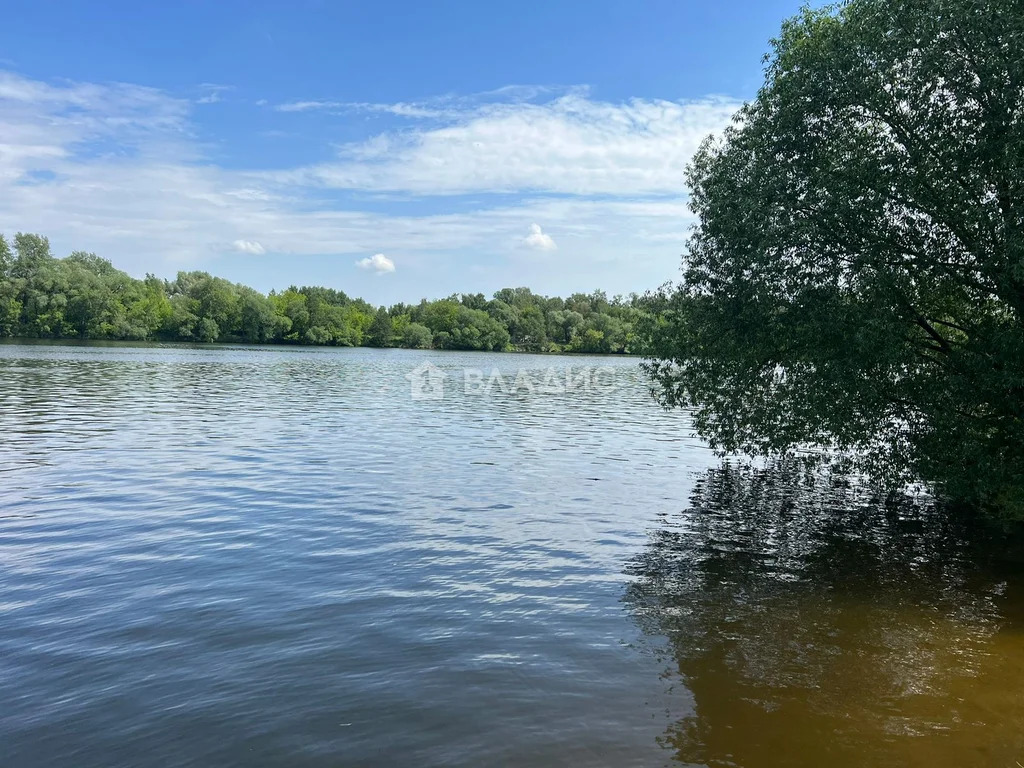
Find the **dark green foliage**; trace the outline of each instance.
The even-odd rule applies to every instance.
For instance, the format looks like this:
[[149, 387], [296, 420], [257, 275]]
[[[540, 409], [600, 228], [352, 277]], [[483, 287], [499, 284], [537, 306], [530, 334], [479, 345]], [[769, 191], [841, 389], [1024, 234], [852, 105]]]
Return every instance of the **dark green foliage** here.
[[381, 306], [376, 312], [368, 329], [366, 337], [368, 344], [375, 347], [386, 347], [393, 346], [393, 322], [391, 317], [386, 309]]
[[578, 294], [567, 300], [539, 296], [524, 288], [503, 289], [490, 301], [482, 294], [464, 294], [410, 306], [376, 307], [337, 290], [321, 287], [294, 287], [267, 295], [203, 272], [182, 272], [171, 282], [149, 275], [143, 280], [134, 279], [93, 254], [76, 252], [63, 259], [53, 258], [47, 238], [18, 233], [13, 247], [0, 235], [0, 338], [14, 337], [268, 343], [456, 349], [460, 350], [624, 353], [633, 352], [631, 327], [642, 314], [638, 297], [608, 301], [603, 293]]
[[432, 335], [428, 327], [410, 321], [403, 329], [399, 346], [411, 348], [430, 348], [432, 343]]
[[700, 221], [689, 244], [683, 285], [654, 297], [660, 312], [646, 330], [652, 372], [664, 403], [694, 407], [696, 429], [724, 451], [779, 454], [812, 444], [853, 456], [865, 470], [894, 484], [915, 476], [934, 481], [948, 496], [1024, 518], [1024, 55], [1024, 14], [1013, 0], [856, 0], [822, 11], [808, 10], [785, 24], [767, 64], [766, 83], [719, 142], [706, 142], [691, 166], [692, 203]]

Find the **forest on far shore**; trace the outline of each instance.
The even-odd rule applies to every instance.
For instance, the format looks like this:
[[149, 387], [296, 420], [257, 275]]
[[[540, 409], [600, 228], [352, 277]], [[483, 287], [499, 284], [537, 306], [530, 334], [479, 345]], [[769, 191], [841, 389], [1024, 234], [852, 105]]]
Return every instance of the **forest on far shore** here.
[[47, 237], [19, 232], [10, 243], [0, 234], [0, 337], [205, 342], [285, 343], [319, 345], [425, 348], [468, 350], [603, 353], [637, 352], [634, 330], [644, 315], [642, 298], [635, 294], [610, 299], [601, 291], [562, 298], [536, 295], [527, 288], [504, 288], [488, 298], [481, 294], [462, 294], [420, 303], [378, 307], [329, 287], [293, 287], [266, 295], [252, 288], [201, 272], [180, 272], [173, 281], [149, 275], [139, 280], [115, 268], [110, 262], [91, 253], [77, 251], [64, 258], [53, 257]]

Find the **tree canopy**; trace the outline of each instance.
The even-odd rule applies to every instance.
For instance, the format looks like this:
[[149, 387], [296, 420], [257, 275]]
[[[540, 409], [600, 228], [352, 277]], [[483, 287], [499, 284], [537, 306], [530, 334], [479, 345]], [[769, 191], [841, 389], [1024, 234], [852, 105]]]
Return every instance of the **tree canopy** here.
[[658, 316], [645, 330], [650, 372], [664, 404], [693, 407], [696, 429], [723, 451], [778, 455], [812, 445], [850, 456], [875, 477], [897, 484], [915, 476], [931, 481], [948, 497], [1024, 518], [1024, 55], [1024, 14], [1015, 0], [853, 0], [822, 10], [807, 10], [785, 23], [766, 60], [766, 79], [755, 100], [745, 106], [721, 138], [705, 142], [688, 171], [697, 223], [686, 250], [683, 281], [653, 296]]
[[603, 292], [573, 295], [566, 299], [538, 295], [525, 288], [503, 289], [489, 300], [482, 294], [463, 294], [417, 304], [377, 307], [338, 290], [322, 287], [294, 287], [267, 295], [204, 272], [180, 272], [173, 281], [149, 275], [143, 280], [135, 279], [93, 254], [77, 251], [64, 258], [54, 258], [47, 237], [19, 232], [11, 245], [0, 235], [0, 337], [278, 343], [500, 351], [633, 353], [633, 327], [644, 312], [640, 296], [607, 298]]

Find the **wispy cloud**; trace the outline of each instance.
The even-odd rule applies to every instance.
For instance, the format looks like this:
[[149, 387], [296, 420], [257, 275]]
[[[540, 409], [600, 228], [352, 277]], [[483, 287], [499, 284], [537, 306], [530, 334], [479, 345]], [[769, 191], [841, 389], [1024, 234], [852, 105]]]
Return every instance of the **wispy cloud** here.
[[204, 83], [199, 86], [201, 94], [196, 100], [196, 104], [212, 104], [220, 102], [224, 93], [228, 91], [232, 90], [232, 86], [222, 85], [211, 83]]
[[275, 111], [288, 113], [322, 111], [337, 113], [352, 112], [360, 112], [386, 114], [394, 116], [418, 119], [438, 118], [451, 115], [451, 111], [419, 104], [402, 102], [389, 104], [358, 102], [322, 101], [313, 100], [288, 102], [279, 104], [274, 107]]
[[[720, 98], [694, 102], [633, 101], [622, 103], [597, 102], [581, 92], [531, 93], [538, 104], [507, 95], [499, 102], [429, 104], [430, 114], [417, 115], [402, 103], [382, 106], [390, 114], [407, 113], [406, 130], [380, 133], [342, 146], [334, 154], [325, 146], [325, 162], [287, 169], [223, 167], [210, 159], [198, 137], [196, 103], [159, 90], [126, 83], [43, 82], [0, 71], [0, 219], [11, 227], [48, 233], [57, 248], [83, 247], [99, 252], [136, 274], [188, 266], [216, 270], [215, 259], [225, 254], [339, 255], [362, 262], [365, 254], [402, 253], [401, 281], [426, 276], [455, 290], [462, 287], [465, 271], [432, 269], [427, 264], [471, 263], [487, 269], [520, 257], [525, 247], [554, 251], [556, 233], [559, 259], [545, 269], [580, 274], [595, 288], [600, 264], [638, 281], [649, 271], [653, 285], [673, 274], [689, 221], [681, 172], [703, 136], [724, 126], [736, 104]], [[390, 208], [379, 197], [383, 192], [429, 202], [428, 214], [403, 204]], [[454, 203], [447, 200], [458, 194], [474, 195]], [[371, 258], [367, 271], [380, 271]]]
[[[341, 109], [345, 107], [345, 102], [313, 100], [306, 100], [283, 103], [274, 106], [275, 110], [281, 112], [302, 112], [318, 110], [330, 110]], [[264, 99], [260, 101], [266, 103]]]
[[256, 255], [261, 255], [267, 251], [260, 242], [252, 240], [238, 239], [233, 242], [233, 246], [236, 251]]
[[377, 135], [371, 139], [342, 145], [336, 161], [313, 165], [281, 175], [282, 182], [338, 188], [434, 195], [537, 192], [579, 195], [680, 195], [686, 166], [703, 139], [727, 124], [739, 105], [735, 101], [719, 98], [685, 102], [634, 100], [622, 104], [594, 101], [572, 94], [541, 104], [527, 103], [488, 104], [457, 113], [442, 125]]
[[[485, 104], [508, 103], [526, 103], [542, 98], [553, 99], [560, 96], [572, 96], [585, 97], [589, 92], [588, 86], [524, 85], [508, 85], [493, 90], [471, 94], [444, 94], [410, 102], [383, 103], [379, 102], [357, 102], [332, 99], [298, 100], [280, 103], [273, 106], [274, 111], [289, 113], [321, 111], [338, 114], [353, 112], [373, 113], [418, 119], [458, 118]], [[262, 105], [268, 104], [264, 98], [256, 103]]]

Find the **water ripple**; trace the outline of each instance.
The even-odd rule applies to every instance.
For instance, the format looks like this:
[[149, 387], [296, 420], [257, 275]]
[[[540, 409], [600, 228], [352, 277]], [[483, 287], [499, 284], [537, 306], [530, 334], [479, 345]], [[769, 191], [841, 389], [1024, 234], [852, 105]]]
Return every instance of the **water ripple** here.
[[[0, 736], [10, 765], [140, 766], [277, 765], [659, 765], [657, 702], [663, 696], [655, 663], [623, 645], [638, 633], [619, 605], [622, 563], [643, 545], [643, 531], [659, 511], [679, 509], [690, 484], [677, 467], [681, 455], [700, 467], [713, 459], [681, 438], [682, 419], [649, 403], [633, 361], [397, 351], [91, 346], [0, 345], [0, 698]], [[405, 374], [428, 358], [454, 377], [462, 366], [543, 372], [549, 366], [613, 365], [614, 387], [584, 393], [470, 395], [454, 390], [441, 401], [413, 401]]]

